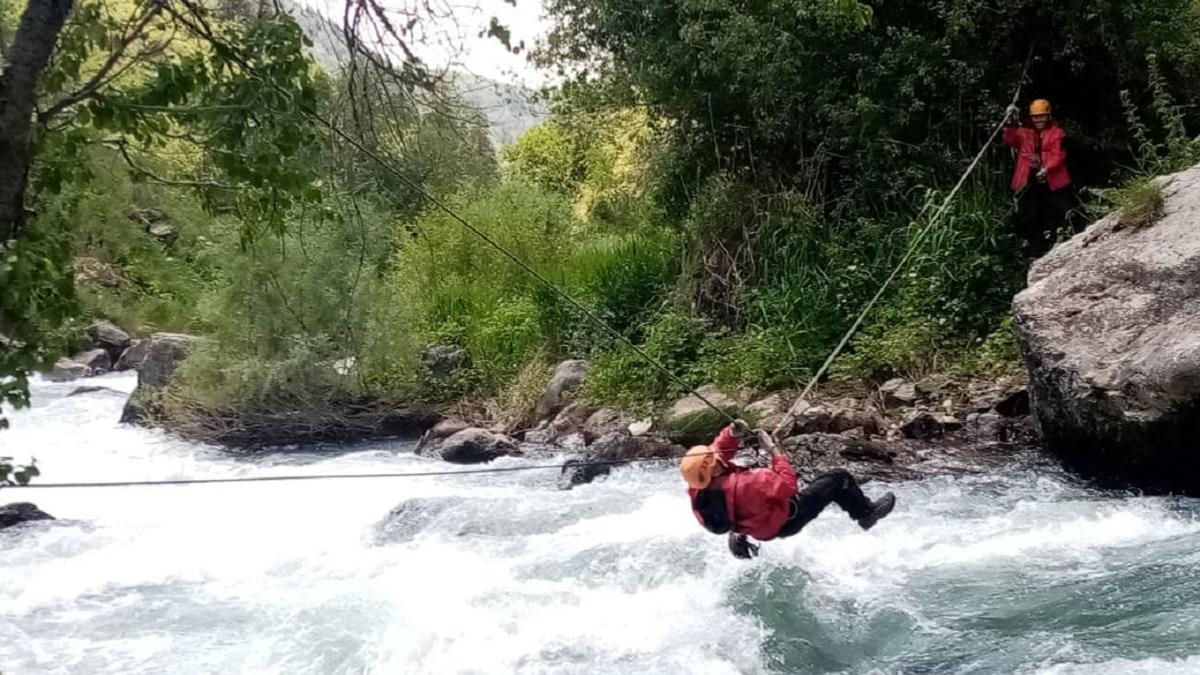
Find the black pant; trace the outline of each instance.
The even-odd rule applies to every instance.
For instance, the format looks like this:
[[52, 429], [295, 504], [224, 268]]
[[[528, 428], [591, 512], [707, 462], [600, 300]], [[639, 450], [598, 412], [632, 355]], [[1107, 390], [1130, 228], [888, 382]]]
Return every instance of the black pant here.
[[845, 469], [837, 469], [816, 477], [812, 482], [791, 499], [789, 516], [775, 538], [782, 538], [794, 535], [815, 518], [831, 503], [836, 503], [853, 519], [858, 520], [870, 513], [873, 507], [872, 503], [863, 493], [854, 478]]
[[1032, 257], [1038, 257], [1049, 251], [1054, 241], [1057, 230], [1066, 227], [1074, 234], [1076, 217], [1077, 195], [1072, 185], [1055, 191], [1050, 190], [1046, 183], [1032, 179], [1030, 183], [1017, 194], [1017, 207], [1016, 211], [1017, 233], [1026, 243], [1027, 251]]

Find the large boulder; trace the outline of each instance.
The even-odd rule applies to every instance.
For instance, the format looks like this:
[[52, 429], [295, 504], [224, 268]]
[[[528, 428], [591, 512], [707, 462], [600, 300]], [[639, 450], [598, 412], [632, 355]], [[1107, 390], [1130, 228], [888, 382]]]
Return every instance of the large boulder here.
[[741, 415], [741, 403], [714, 385], [707, 385], [676, 401], [665, 415], [663, 425], [666, 432], [673, 441], [689, 445], [709, 442], [722, 427], [730, 422], [729, 418]]
[[42, 511], [35, 504], [24, 502], [20, 502], [0, 506], [0, 530], [27, 522], [43, 520], [55, 520], [52, 516]]
[[601, 476], [608, 475], [613, 466], [624, 464], [631, 460], [679, 457], [684, 454], [685, 448], [663, 439], [650, 436], [633, 436], [626, 433], [614, 432], [606, 435], [597, 440], [582, 453], [566, 460], [562, 467], [559, 483], [560, 489], [569, 489], [574, 486], [588, 483]]
[[444, 461], [459, 464], [475, 464], [489, 462], [501, 456], [519, 454], [517, 445], [510, 437], [481, 428], [471, 427], [453, 434], [427, 450], [423, 450], [422, 454], [440, 457]]
[[200, 339], [190, 335], [170, 333], [156, 333], [149, 338], [145, 357], [138, 373], [138, 383], [127, 402], [121, 417], [121, 423], [144, 423], [157, 411], [157, 400], [159, 392], [169, 384], [178, 366], [187, 356]]
[[1098, 476], [1153, 489], [1200, 492], [1200, 361], [1200, 166], [1158, 180], [1164, 195], [1161, 219], [1144, 227], [1126, 227], [1117, 214], [1106, 217], [1036, 262], [1029, 273], [1029, 285], [1014, 301], [1015, 328], [1028, 371], [1031, 404], [1047, 446], [1061, 454], [1071, 465]]
[[92, 323], [87, 329], [87, 335], [93, 347], [106, 350], [112, 362], [116, 362], [132, 344], [132, 338], [128, 333], [109, 321], [105, 320], [99, 320]]
[[539, 421], [550, 419], [564, 408], [570, 400], [571, 396], [582, 384], [587, 374], [589, 365], [586, 360], [567, 360], [558, 364], [544, 392], [538, 399], [535, 410], [535, 419]]
[[139, 370], [144, 361], [151, 345], [151, 341], [147, 339], [134, 339], [129, 346], [119, 357], [114, 367], [114, 371]]

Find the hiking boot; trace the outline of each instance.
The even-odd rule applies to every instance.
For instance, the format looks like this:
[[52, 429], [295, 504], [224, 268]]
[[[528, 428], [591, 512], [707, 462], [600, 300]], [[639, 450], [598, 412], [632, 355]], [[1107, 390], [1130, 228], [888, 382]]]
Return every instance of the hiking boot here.
[[895, 505], [895, 497], [893, 493], [887, 492], [881, 497], [873, 502], [871, 511], [857, 521], [864, 530], [869, 530], [880, 520], [887, 516], [893, 509]]

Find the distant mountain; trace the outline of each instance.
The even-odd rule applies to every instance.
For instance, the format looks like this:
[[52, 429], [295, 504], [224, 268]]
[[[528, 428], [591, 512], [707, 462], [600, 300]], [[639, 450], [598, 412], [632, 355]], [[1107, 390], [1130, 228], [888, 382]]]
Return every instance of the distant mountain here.
[[[548, 108], [532, 89], [519, 85], [499, 82], [463, 71], [455, 70], [450, 72], [450, 84], [467, 105], [484, 114], [488, 122], [488, 136], [497, 149], [512, 143], [524, 132], [544, 120], [548, 115]], [[317, 10], [286, 0], [282, 4], [313, 43], [311, 54], [320, 65], [331, 73], [338, 73], [349, 63], [349, 57], [340, 28]]]

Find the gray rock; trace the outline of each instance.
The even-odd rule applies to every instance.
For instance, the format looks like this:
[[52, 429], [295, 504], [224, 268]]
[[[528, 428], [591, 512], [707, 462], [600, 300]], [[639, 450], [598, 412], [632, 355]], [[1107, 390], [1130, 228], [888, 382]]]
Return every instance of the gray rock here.
[[[706, 385], [697, 390], [697, 394], [690, 394], [676, 401], [665, 415], [663, 421], [663, 427], [672, 440], [689, 445], [708, 442], [729, 420], [727, 416], [736, 417], [741, 414], [741, 403], [714, 385]], [[717, 413], [709, 404], [720, 410], [725, 414]]]
[[91, 376], [93, 373], [91, 368], [86, 365], [76, 362], [71, 359], [63, 357], [57, 360], [52, 370], [46, 374], [46, 379], [52, 382], [68, 382], [79, 378]]
[[159, 392], [169, 384], [177, 368], [199, 341], [198, 337], [184, 334], [166, 333], [156, 333], [149, 338], [145, 357], [138, 371], [138, 384], [127, 402], [122, 414], [121, 423], [144, 423], [158, 411], [157, 399]]
[[591, 407], [574, 401], [564, 407], [550, 424], [549, 429], [556, 437], [577, 432], [583, 430], [589, 419], [596, 411]]
[[586, 377], [589, 366], [588, 362], [584, 360], [567, 360], [558, 364], [545, 390], [538, 400], [535, 409], [535, 421], [549, 420], [565, 407], [574, 393], [583, 383]]
[[1079, 469], [1153, 490], [1174, 490], [1200, 494], [1200, 474], [1194, 470], [1200, 451], [1200, 299], [1200, 166], [1160, 179], [1164, 201], [1160, 220], [1140, 229], [1125, 229], [1117, 215], [1108, 216], [1037, 261], [1029, 272], [1029, 285], [1014, 301], [1015, 329], [1028, 372], [1031, 404], [1047, 446]]
[[584, 425], [583, 430], [585, 435], [594, 439], [599, 438], [608, 434], [622, 432], [627, 430], [630, 420], [622, 411], [610, 408], [601, 408], [590, 415]]
[[454, 345], [432, 345], [427, 347], [422, 356], [422, 362], [432, 375], [436, 378], [443, 379], [448, 377], [460, 370], [471, 368], [471, 358], [465, 349]]
[[888, 381], [879, 387], [885, 403], [890, 406], [911, 406], [919, 399], [921, 394], [917, 385], [901, 378], [897, 378]]
[[473, 464], [489, 462], [501, 456], [519, 454], [516, 443], [507, 436], [484, 429], [471, 427], [458, 432], [443, 440], [437, 447], [430, 450], [425, 454], [435, 454], [445, 461], [457, 464]]
[[18, 502], [20, 503], [11, 503], [0, 507], [0, 529], [9, 528], [27, 522], [46, 520], [55, 520], [52, 516], [42, 511], [32, 503]]
[[906, 418], [901, 428], [902, 433], [909, 438], [927, 440], [941, 437], [948, 433], [961, 429], [963, 425], [961, 421], [951, 415], [939, 412], [921, 411], [915, 411]]
[[93, 347], [104, 349], [109, 355], [111, 361], [116, 362], [120, 357], [132, 344], [132, 338], [128, 333], [109, 321], [105, 320], [99, 320], [94, 322], [88, 327], [86, 332]]
[[93, 375], [97, 375], [105, 373], [112, 369], [112, 358], [106, 350], [102, 348], [97, 348], [82, 352], [73, 356], [70, 360], [84, 365], [91, 369]]
[[114, 370], [119, 372], [123, 371], [139, 369], [144, 361], [149, 350], [151, 342], [147, 339], [134, 339], [126, 350], [122, 352], [116, 362]]
[[605, 435], [587, 448], [586, 452], [569, 459], [564, 464], [560, 475], [559, 488], [566, 489], [590, 482], [599, 476], [608, 475], [613, 467], [635, 459], [665, 458], [682, 456], [685, 451], [683, 447], [663, 439], [645, 436], [631, 436], [624, 433], [617, 432]]
[[428, 445], [442, 440], [454, 434], [471, 427], [469, 423], [463, 420], [456, 418], [447, 418], [440, 421], [424, 433], [421, 437], [415, 450], [416, 454], [421, 454], [422, 450]]
[[100, 386], [80, 386], [72, 390], [66, 397], [71, 397], [102, 392], [106, 393], [124, 395], [124, 393], [108, 387]]
[[167, 222], [157, 222], [150, 224], [147, 228], [147, 232], [162, 244], [167, 245], [173, 244], [177, 238], [177, 233], [173, 225]]
[[410, 541], [436, 521], [446, 511], [461, 504], [463, 500], [458, 497], [430, 497], [410, 499], [393, 508], [388, 514], [376, 527], [376, 543], [398, 543]]

